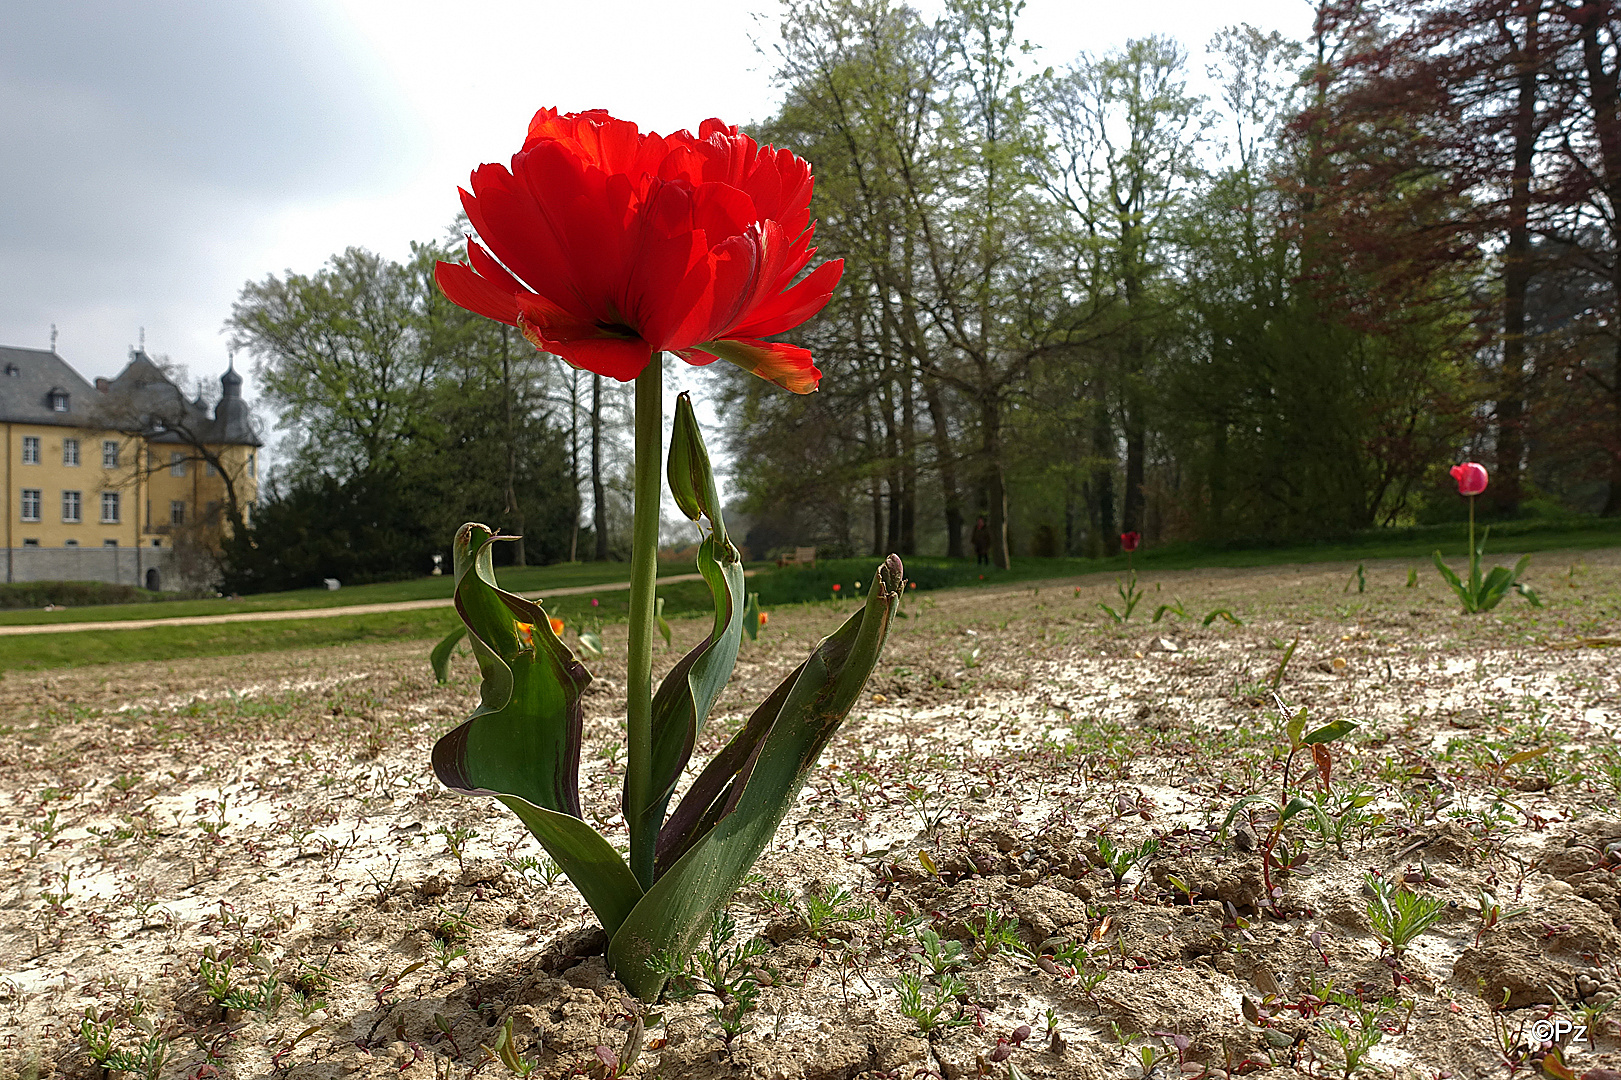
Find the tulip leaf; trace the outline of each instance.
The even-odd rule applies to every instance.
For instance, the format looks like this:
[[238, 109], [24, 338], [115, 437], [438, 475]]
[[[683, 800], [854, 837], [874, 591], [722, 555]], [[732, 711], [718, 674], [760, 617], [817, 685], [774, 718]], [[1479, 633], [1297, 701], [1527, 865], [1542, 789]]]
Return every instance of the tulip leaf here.
[[644, 816], [651, 818], [651, 829], [658, 830], [671, 794], [690, 758], [698, 734], [731, 675], [741, 641], [743, 614], [739, 601], [744, 585], [742, 561], [737, 552], [718, 530], [700, 544], [697, 564], [710, 590], [715, 606], [711, 633], [675, 665], [660, 684], [652, 703], [652, 793]]
[[448, 681], [448, 672], [449, 664], [454, 648], [466, 636], [466, 627], [462, 626], [455, 629], [434, 647], [430, 655], [430, 662], [437, 683], [442, 685]]
[[489, 791], [468, 791], [464, 793], [493, 795], [515, 813], [563, 870], [587, 902], [609, 936], [617, 932], [626, 917], [643, 897], [641, 886], [618, 851], [594, 829], [579, 818], [549, 810], [517, 797]]
[[743, 614], [743, 628], [751, 641], [757, 640], [761, 612], [758, 592], [749, 592], [747, 596]]
[[[693, 821], [685, 851], [655, 882], [610, 940], [609, 962], [617, 977], [641, 1000], [654, 1000], [666, 978], [652, 969], [651, 958], [667, 950], [686, 956], [713, 913], [729, 900], [761, 853], [768, 846], [819, 755], [842, 724], [874, 668], [905, 585], [900, 560], [892, 555], [879, 569], [864, 607], [820, 644], [800, 668], [769, 697], [722, 754], [723, 791], [707, 769], [671, 820]], [[686, 805], [696, 794], [701, 800], [717, 790], [713, 800], [694, 812]]]
[[655, 602], [654, 615], [657, 628], [663, 638], [667, 648], [672, 644], [672, 628], [663, 613], [665, 597], [656, 597]]
[[444, 786], [464, 794], [494, 796], [513, 810], [565, 871], [606, 926], [616, 925], [640, 897], [641, 889], [613, 847], [579, 818], [578, 774], [582, 725], [581, 695], [592, 677], [552, 630], [546, 613], [537, 604], [496, 587], [490, 549], [495, 537], [482, 525], [468, 524], [458, 532], [456, 546], [456, 605], [483, 676], [480, 705], [468, 720], [441, 738], [431, 752], [434, 771]]
[[649, 834], [659, 833], [669, 799], [689, 761], [699, 732], [731, 676], [742, 638], [744, 582], [741, 556], [728, 540], [706, 450], [688, 395], [678, 399], [668, 467], [670, 484], [685, 512], [707, 518], [711, 529], [698, 548], [697, 567], [710, 591], [714, 612], [711, 633], [675, 665], [661, 683], [652, 701], [651, 787], [646, 806], [625, 809], [640, 814]]

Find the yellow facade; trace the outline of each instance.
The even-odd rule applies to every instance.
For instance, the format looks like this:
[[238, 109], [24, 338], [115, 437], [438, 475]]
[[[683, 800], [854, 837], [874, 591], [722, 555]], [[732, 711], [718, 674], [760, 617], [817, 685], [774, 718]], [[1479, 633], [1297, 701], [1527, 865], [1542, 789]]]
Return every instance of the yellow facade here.
[[[196, 449], [103, 431], [6, 423], [7, 547], [126, 546], [166, 547], [178, 526], [212, 523], [229, 528], [222, 518], [227, 500], [226, 480]], [[206, 448], [231, 475], [239, 505], [247, 508], [257, 499], [257, 448], [246, 446], [212, 446]]]
[[5, 580], [21, 581], [65, 577], [146, 582], [161, 580], [146, 571], [162, 566], [164, 587], [173, 587], [173, 550], [178, 537], [213, 547], [228, 530], [228, 487], [246, 520], [257, 497], [259, 442], [252, 431], [241, 395], [241, 379], [232, 369], [222, 379], [222, 397], [212, 413], [200, 398], [189, 402], [145, 354], [137, 353], [117, 380], [98, 379], [93, 388], [52, 352], [0, 347], [0, 428], [3, 434]]

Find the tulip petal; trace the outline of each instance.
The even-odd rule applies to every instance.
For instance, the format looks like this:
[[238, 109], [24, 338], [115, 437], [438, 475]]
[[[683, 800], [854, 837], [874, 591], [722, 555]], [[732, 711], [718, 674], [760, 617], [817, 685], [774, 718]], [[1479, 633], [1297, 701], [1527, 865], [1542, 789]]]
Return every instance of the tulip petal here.
[[748, 321], [730, 329], [729, 334], [741, 337], [762, 337], [784, 332], [799, 325], [822, 310], [829, 300], [842, 275], [843, 260], [834, 260], [819, 266], [798, 283], [775, 297], [760, 304], [748, 313]]
[[803, 394], [815, 392], [822, 374], [814, 365], [810, 351], [792, 344], [746, 339], [727, 338], [704, 342], [679, 354], [690, 363], [704, 363], [689, 356], [689, 352], [707, 353], [729, 361], [748, 371], [795, 393]]
[[481, 315], [509, 325], [516, 325], [519, 313], [518, 304], [512, 291], [503, 289], [475, 272], [472, 268], [464, 264], [441, 262], [436, 263], [434, 277], [443, 292], [455, 304]]

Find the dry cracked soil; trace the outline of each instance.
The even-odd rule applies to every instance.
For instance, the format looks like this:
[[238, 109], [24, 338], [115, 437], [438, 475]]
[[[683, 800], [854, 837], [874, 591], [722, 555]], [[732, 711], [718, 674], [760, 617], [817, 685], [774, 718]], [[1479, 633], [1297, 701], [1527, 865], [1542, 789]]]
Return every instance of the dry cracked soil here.
[[[0, 684], [0, 1076], [43, 1077], [627, 1076], [677, 1078], [1272, 1077], [1620, 1076], [1621, 962], [1621, 551], [1537, 555], [1529, 576], [1545, 606], [1512, 597], [1491, 614], [1463, 616], [1430, 568], [1387, 563], [1145, 574], [1146, 599], [1123, 625], [1099, 610], [1113, 579], [909, 594], [877, 673], [745, 886], [668, 999], [647, 1007], [628, 999], [607, 969], [591, 911], [499, 804], [446, 792], [432, 778], [427, 751], [476, 701], [476, 667], [460, 655], [447, 685], [434, 685], [422, 642], [8, 674]], [[776, 611], [699, 740], [699, 764], [843, 614], [826, 604]], [[622, 764], [621, 629], [611, 628], [586, 701], [585, 817], [622, 844], [617, 801]], [[1303, 729], [1354, 722], [1337, 741], [1291, 751], [1288, 722], [1304, 710]], [[685, 620], [664, 667], [705, 630]]]

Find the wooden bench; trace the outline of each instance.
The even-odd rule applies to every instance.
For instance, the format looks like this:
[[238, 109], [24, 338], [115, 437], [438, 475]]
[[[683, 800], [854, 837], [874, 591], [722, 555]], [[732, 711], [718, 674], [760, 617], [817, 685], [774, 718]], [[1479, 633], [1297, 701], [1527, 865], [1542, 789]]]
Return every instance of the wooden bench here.
[[783, 555], [778, 559], [776, 564], [779, 568], [791, 565], [800, 566], [814, 566], [816, 562], [816, 547], [811, 546], [807, 547], [796, 547], [792, 553]]

